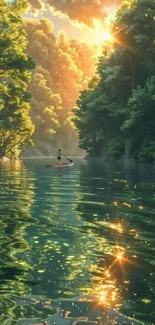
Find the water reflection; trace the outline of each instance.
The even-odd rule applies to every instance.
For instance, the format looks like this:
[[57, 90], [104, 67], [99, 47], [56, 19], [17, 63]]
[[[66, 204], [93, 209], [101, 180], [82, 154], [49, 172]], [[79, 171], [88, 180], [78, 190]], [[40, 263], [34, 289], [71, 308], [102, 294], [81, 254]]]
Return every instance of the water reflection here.
[[154, 323], [155, 298], [154, 221], [154, 203], [153, 184], [146, 187], [137, 174], [123, 174], [108, 172], [97, 166], [89, 166], [77, 165], [72, 169], [67, 169], [59, 175], [57, 169], [44, 169], [44, 162], [31, 162], [19, 162], [2, 165], [0, 172], [0, 199], [3, 204], [0, 205], [1, 219], [1, 241], [0, 254], [2, 263], [0, 269], [0, 310], [2, 308], [1, 323], [20, 325], [40, 324], [73, 325], [118, 324], [138, 324], [136, 320], [150, 324]]
[[1, 261], [0, 270], [0, 300], [3, 307], [3, 314], [0, 315], [1, 325], [6, 320], [13, 316], [14, 305], [12, 301], [9, 297], [14, 294], [23, 295], [28, 294], [32, 291], [29, 285], [29, 281], [33, 283], [33, 279], [29, 273], [33, 268], [30, 258], [31, 252], [31, 244], [24, 238], [29, 224], [35, 222], [35, 218], [32, 218], [30, 209], [33, 203], [34, 191], [34, 187], [31, 175], [27, 169], [19, 160], [13, 163], [11, 161], [1, 165], [0, 180], [0, 216], [1, 214], [0, 223], [1, 228], [0, 235], [0, 240], [1, 244], [0, 249], [0, 257]]
[[[92, 168], [91, 172], [92, 178], [86, 176], [86, 170], [83, 178], [81, 174], [83, 188], [90, 188], [94, 203], [93, 208], [96, 204], [96, 201], [102, 202], [102, 208], [98, 206], [97, 213], [95, 208], [90, 210], [87, 204], [87, 193], [80, 199], [86, 203], [77, 204], [76, 211], [83, 212], [81, 217], [89, 227], [95, 228], [94, 231], [95, 235], [99, 234], [99, 237], [105, 239], [102, 250], [102, 257], [100, 256], [104, 261], [104, 267], [109, 270], [113, 280], [113, 290], [117, 292], [120, 299], [115, 306], [121, 311], [132, 317], [136, 317], [151, 323], [150, 317], [154, 321], [155, 313], [151, 311], [150, 302], [154, 307], [154, 290], [149, 285], [150, 277], [154, 277], [154, 268], [148, 266], [148, 261], [145, 256], [149, 257], [147, 251], [150, 250], [150, 256], [154, 244], [153, 231], [148, 225], [154, 226], [155, 224], [152, 215], [154, 211], [154, 206], [152, 205], [153, 193], [147, 193], [147, 188], [142, 185], [143, 191], [141, 193], [141, 182], [136, 187], [134, 177], [125, 175], [125, 179], [120, 178], [116, 180], [110, 172], [107, 176], [105, 172], [103, 177], [98, 177], [96, 171]], [[104, 289], [103, 300], [107, 302], [107, 296], [109, 296]], [[123, 251], [123, 257], [121, 252], [115, 252], [118, 245]], [[147, 240], [144, 235], [147, 231]], [[101, 176], [101, 168], [98, 173]], [[152, 244], [152, 248], [146, 248]], [[148, 298], [143, 298], [145, 294]], [[93, 226], [98, 225], [97, 229]], [[147, 310], [146, 314], [142, 311]], [[99, 252], [99, 248], [95, 249]], [[96, 280], [99, 284], [99, 279]], [[112, 261], [110, 261], [110, 255]], [[98, 270], [98, 262], [97, 267]]]

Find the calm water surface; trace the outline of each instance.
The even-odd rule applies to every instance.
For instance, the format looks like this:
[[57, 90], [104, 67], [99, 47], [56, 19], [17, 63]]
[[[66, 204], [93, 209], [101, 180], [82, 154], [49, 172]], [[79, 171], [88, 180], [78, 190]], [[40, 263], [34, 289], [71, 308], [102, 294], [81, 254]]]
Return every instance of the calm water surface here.
[[43, 166], [48, 162], [44, 160], [27, 160], [0, 164], [0, 293], [0, 325], [60, 325], [131, 324], [155, 324], [155, 167], [147, 166], [137, 166], [136, 168], [116, 166], [101, 166], [77, 160], [73, 168], [66, 168], [61, 172], [56, 169], [47, 169]]

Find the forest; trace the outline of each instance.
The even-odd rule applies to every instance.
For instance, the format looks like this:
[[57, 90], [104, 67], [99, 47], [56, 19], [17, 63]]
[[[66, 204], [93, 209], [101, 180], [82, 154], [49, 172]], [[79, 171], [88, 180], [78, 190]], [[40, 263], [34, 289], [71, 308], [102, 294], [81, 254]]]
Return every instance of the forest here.
[[77, 131], [73, 122], [72, 109], [80, 91], [87, 88], [89, 80], [95, 72], [95, 63], [97, 59], [96, 47], [76, 40], [69, 40], [64, 31], [60, 31], [56, 37], [53, 31], [54, 27], [51, 21], [43, 17], [36, 19], [32, 16], [30, 17], [24, 16], [28, 7], [28, 3], [24, 0], [15, 0], [11, 2], [3, 0], [0, 5], [0, 10], [2, 14], [0, 18], [0, 33], [1, 37], [0, 44], [1, 51], [0, 58], [0, 76], [1, 80], [0, 89], [0, 156], [6, 156], [11, 157], [18, 156], [22, 147], [32, 144], [42, 149], [43, 154], [47, 154], [50, 148], [54, 148], [63, 147], [64, 152], [71, 153], [78, 150], [78, 140]]
[[98, 60], [96, 74], [89, 84], [89, 88], [81, 93], [77, 101], [77, 105], [74, 110], [76, 116], [74, 120], [75, 124], [79, 130], [80, 146], [86, 150], [91, 156], [119, 159], [126, 158], [141, 162], [155, 162], [155, 2], [151, 0], [138, 0], [130, 2], [124, 2], [118, 10], [111, 27], [114, 38], [113, 48], [110, 52], [105, 50]]
[[65, 32], [61, 30], [55, 35], [53, 21], [37, 14], [46, 4], [48, 9], [57, 14], [68, 15], [70, 20], [93, 28], [94, 18], [105, 21], [106, 13], [101, 9], [101, 5], [109, 3], [105, 1], [79, 1], [78, 6], [76, 1], [63, 2], [57, 1], [35, 1], [15, 0], [11, 1], [1, 0], [0, 7], [0, 107], [0, 156], [15, 157], [27, 146], [32, 145], [41, 149], [45, 155], [52, 149], [62, 148], [68, 154], [76, 154], [79, 147], [91, 156], [96, 157], [104, 157], [117, 159], [130, 158], [143, 162], [153, 162], [155, 158], [155, 130], [154, 126], [155, 82], [155, 6], [154, 0], [117, 1], [117, 10], [110, 24], [110, 32], [113, 38], [99, 46], [79, 39], [69, 38]]

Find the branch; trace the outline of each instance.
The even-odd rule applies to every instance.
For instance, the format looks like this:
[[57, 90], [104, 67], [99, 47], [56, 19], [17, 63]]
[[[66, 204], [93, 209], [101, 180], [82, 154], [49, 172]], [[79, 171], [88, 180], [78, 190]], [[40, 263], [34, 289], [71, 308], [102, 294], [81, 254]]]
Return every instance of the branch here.
[[21, 137], [19, 141], [14, 143], [14, 144], [5, 151], [6, 154], [14, 148], [12, 147], [15, 147], [21, 143], [22, 137]]

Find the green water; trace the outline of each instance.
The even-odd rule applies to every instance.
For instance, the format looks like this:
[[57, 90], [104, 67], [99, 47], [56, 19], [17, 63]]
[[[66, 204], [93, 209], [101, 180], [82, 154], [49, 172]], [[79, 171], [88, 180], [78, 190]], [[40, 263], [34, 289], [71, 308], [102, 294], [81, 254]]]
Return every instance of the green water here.
[[43, 325], [57, 325], [134, 324], [155, 324], [155, 172], [155, 167], [149, 166], [126, 167], [108, 164], [104, 166], [92, 164], [77, 160], [73, 168], [66, 168], [61, 172], [56, 169], [47, 169], [43, 166], [51, 160], [27, 160], [0, 164], [0, 293], [0, 325]]

